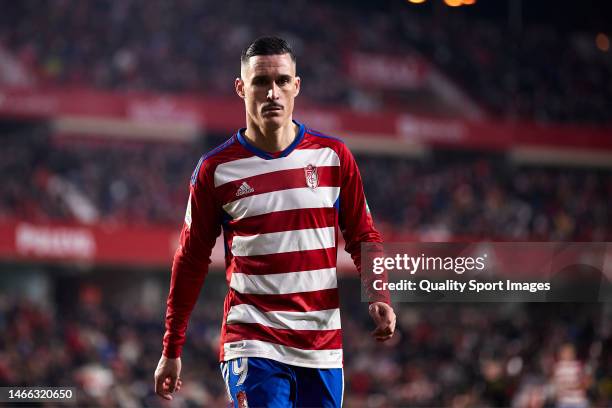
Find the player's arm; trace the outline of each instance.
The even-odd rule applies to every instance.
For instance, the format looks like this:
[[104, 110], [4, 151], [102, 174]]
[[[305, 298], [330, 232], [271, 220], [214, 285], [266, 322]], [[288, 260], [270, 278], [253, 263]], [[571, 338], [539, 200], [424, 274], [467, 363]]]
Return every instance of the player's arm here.
[[180, 237], [180, 243], [173, 260], [170, 288], [167, 303], [162, 355], [155, 373], [155, 390], [157, 394], [166, 399], [172, 399], [171, 393], [180, 389], [181, 354], [189, 319], [198, 297], [210, 264], [210, 256], [217, 237], [220, 233], [220, 211], [213, 195], [214, 184], [206, 161], [197, 165], [190, 186], [190, 194], [184, 222]]
[[382, 253], [382, 240], [380, 234], [374, 227], [373, 220], [366, 202], [361, 176], [353, 156], [343, 144], [339, 152], [341, 168], [341, 183], [339, 209], [339, 224], [346, 243], [345, 249], [351, 256], [365, 286], [370, 300], [369, 312], [376, 325], [376, 329], [371, 333], [377, 340], [382, 341], [390, 339], [395, 331], [396, 317], [390, 302], [388, 291], [374, 291], [371, 281], [373, 277], [371, 271], [362, 271], [362, 243], [368, 243], [365, 247], [372, 258]]

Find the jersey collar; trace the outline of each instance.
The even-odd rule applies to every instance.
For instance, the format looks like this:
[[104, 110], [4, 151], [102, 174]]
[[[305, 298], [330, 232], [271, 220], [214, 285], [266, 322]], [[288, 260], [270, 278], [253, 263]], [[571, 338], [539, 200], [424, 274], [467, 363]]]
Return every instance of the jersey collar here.
[[295, 120], [292, 122], [299, 126], [299, 128], [294, 141], [277, 156], [274, 156], [267, 152], [262, 150], [248, 142], [244, 135], [246, 128], [241, 128], [237, 133], [237, 138], [240, 144], [245, 148], [262, 159], [269, 160], [288, 156], [299, 144], [302, 140], [304, 136], [305, 130], [305, 126]]

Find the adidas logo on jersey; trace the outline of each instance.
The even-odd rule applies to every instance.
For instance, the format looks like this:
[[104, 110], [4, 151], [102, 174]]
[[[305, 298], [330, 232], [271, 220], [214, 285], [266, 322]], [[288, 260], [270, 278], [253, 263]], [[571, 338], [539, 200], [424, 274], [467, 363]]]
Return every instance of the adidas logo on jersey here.
[[236, 196], [240, 196], [254, 192], [254, 190], [248, 183], [244, 182], [243, 182], [241, 186], [239, 188], [236, 193]]

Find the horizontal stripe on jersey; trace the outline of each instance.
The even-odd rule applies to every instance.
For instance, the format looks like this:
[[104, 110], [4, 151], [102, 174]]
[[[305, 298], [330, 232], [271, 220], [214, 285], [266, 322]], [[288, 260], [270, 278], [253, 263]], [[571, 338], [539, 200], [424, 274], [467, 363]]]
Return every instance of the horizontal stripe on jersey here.
[[233, 324], [225, 326], [225, 337], [226, 341], [231, 342], [241, 340], [257, 340], [304, 349], [318, 350], [325, 349], [333, 349], [341, 347], [341, 330], [300, 330], [278, 329], [255, 323], [247, 324]]
[[235, 270], [243, 274], [260, 275], [275, 274], [320, 269], [335, 268], [336, 264], [336, 248], [325, 248], [317, 250], [310, 250], [306, 257], [302, 252], [298, 251], [246, 257], [240, 256], [233, 258], [236, 266]]
[[328, 227], [324, 228], [296, 230], [270, 233], [247, 236], [235, 236], [232, 242], [231, 251], [234, 256], [253, 256], [287, 252], [315, 250], [335, 247], [335, 231], [334, 227]]
[[336, 330], [341, 328], [340, 319], [340, 312], [338, 308], [333, 309], [304, 312], [276, 311], [263, 312], [253, 305], [245, 304], [239, 304], [231, 307], [228, 313], [226, 321], [228, 325], [240, 323], [257, 323], [269, 327], [279, 329], [304, 330]]
[[226, 224], [235, 236], [248, 235], [252, 235], [264, 233], [313, 228], [335, 227], [337, 216], [337, 212], [335, 208], [309, 208], [305, 209], [300, 209], [283, 211], [230, 221]]
[[223, 346], [223, 352], [225, 357], [225, 361], [245, 356], [254, 356], [271, 359], [294, 365], [313, 368], [342, 368], [343, 354], [342, 349], [314, 350], [307, 350], [276, 344], [255, 340], [243, 340], [235, 342], [226, 342]]
[[337, 288], [336, 268], [327, 268], [315, 270], [285, 273], [262, 275], [252, 275], [236, 272], [232, 274], [230, 285], [231, 288], [241, 293], [258, 294], [285, 294], [314, 291], [328, 289]]
[[[269, 173], [261, 175], [253, 176], [227, 183], [217, 188], [216, 192], [220, 198], [220, 203], [225, 204], [254, 195], [267, 193], [289, 189], [307, 187], [312, 188], [307, 184], [305, 168], [297, 168]], [[317, 187], [334, 187], [340, 171], [338, 166], [327, 167], [318, 167], [316, 170], [318, 183]], [[249, 190], [248, 192], [241, 189], [245, 183]]]
[[303, 187], [261, 194], [253, 195], [223, 205], [223, 209], [232, 219], [237, 220], [249, 217], [281, 211], [309, 208], [329, 208], [333, 207], [339, 195], [340, 190], [339, 187], [319, 187], [313, 190], [307, 187]]
[[329, 148], [322, 148], [318, 149], [309, 149], [295, 150], [288, 156], [272, 160], [265, 160], [257, 156], [222, 163], [217, 166], [214, 177], [214, 185], [217, 187], [230, 182], [258, 175], [265, 174], [277, 171], [300, 168], [301, 169], [309, 165], [318, 167], [327, 166], [339, 166], [340, 162], [339, 158], [335, 151]]
[[231, 289], [231, 301], [233, 305], [246, 304], [256, 305], [259, 310], [263, 312], [276, 311], [287, 311], [302, 312], [318, 310], [333, 309], [339, 307], [339, 297], [337, 288], [321, 290], [316, 291], [277, 295], [264, 295], [239, 293]]

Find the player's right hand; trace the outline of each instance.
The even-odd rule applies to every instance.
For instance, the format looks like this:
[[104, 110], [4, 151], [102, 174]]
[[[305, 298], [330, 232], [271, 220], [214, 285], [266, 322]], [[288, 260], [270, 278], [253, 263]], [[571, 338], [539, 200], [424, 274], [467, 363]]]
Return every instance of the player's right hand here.
[[154, 374], [155, 384], [155, 393], [166, 400], [173, 400], [172, 392], [179, 391], [182, 385], [182, 380], [180, 379], [181, 363], [180, 357], [174, 359], [168, 358], [162, 355]]

